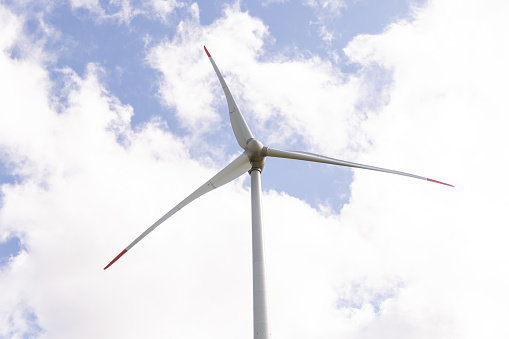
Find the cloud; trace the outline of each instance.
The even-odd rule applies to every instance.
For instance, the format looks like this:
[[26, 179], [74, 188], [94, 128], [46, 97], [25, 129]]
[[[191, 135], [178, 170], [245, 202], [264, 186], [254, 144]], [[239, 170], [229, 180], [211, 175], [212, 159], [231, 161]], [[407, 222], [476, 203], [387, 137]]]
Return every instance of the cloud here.
[[[508, 187], [502, 169], [508, 158], [500, 147], [509, 141], [503, 130], [509, 120], [503, 112], [507, 109], [501, 89], [509, 70], [504, 60], [508, 55], [508, 45], [501, 35], [507, 28], [503, 19], [509, 8], [493, 1], [482, 4], [435, 1], [417, 13], [415, 20], [391, 25], [383, 34], [356, 37], [345, 50], [350, 59], [366, 68], [381, 67], [392, 70], [393, 78], [388, 105], [375, 114], [370, 114], [363, 127], [374, 145], [361, 158], [389, 166], [448, 180], [457, 186], [452, 191], [389, 178], [379, 178], [371, 173], [357, 172], [352, 187], [350, 204], [341, 213], [344, 222], [356, 214], [356, 224], [366, 226], [365, 235], [381, 250], [380, 257], [398, 271], [411, 274], [404, 281], [409, 282], [398, 297], [393, 299], [360, 337], [367, 338], [385, 336], [397, 337], [442, 336], [475, 338], [488, 328], [480, 324], [492, 324], [508, 314], [499, 305], [499, 300], [507, 300], [508, 294], [497, 288], [508, 281], [508, 274], [497, 268], [507, 266], [507, 254], [500, 240], [508, 235], [503, 225], [506, 219], [500, 207], [509, 201], [500, 193]], [[489, 329], [491, 336], [502, 337], [508, 333], [497, 325]], [[383, 199], [391, 204], [379, 204]], [[417, 190], [420, 199], [414, 198]], [[480, 23], [472, 27], [472, 21]]]
[[312, 8], [318, 10], [321, 15], [339, 15], [341, 9], [347, 6], [345, 0], [307, 0], [302, 2], [303, 4]]
[[306, 0], [302, 2], [303, 6], [309, 7], [314, 13], [317, 19], [309, 24], [316, 25], [318, 29], [317, 31], [318, 35], [326, 45], [328, 51], [331, 57], [338, 52], [332, 49], [332, 42], [341, 34], [333, 28], [341, 14], [342, 10], [346, 9], [349, 5], [345, 0]]
[[[218, 305], [220, 296], [226, 294], [235, 299], [243, 299], [231, 286], [219, 287], [214, 281], [215, 260], [205, 260], [208, 252], [232, 236], [219, 227], [211, 228], [209, 224], [197, 219], [179, 223], [182, 228], [194, 228], [196, 232], [182, 233], [168, 253], [175, 261], [171, 272], [165, 271], [166, 283], [156, 292], [149, 276], [167, 264], [151, 258], [149, 264], [139, 262], [140, 266], [153, 271], [149, 274], [140, 272], [134, 290], [147, 291], [151, 296], [141, 292], [142, 299], [128, 297], [133, 286], [129, 282], [123, 287], [119, 276], [110, 280], [102, 268], [112, 255], [140, 230], [139, 225], [145, 225], [207, 178], [217, 170], [203, 167], [188, 157], [180, 140], [167, 132], [163, 124], [156, 121], [148, 123], [139, 131], [132, 131], [128, 125], [132, 110], [110, 95], [99, 82], [99, 66], [91, 64], [83, 79], [70, 71], [67, 81], [70, 89], [68, 96], [69, 107], [59, 114], [49, 106], [49, 80], [44, 68], [29, 60], [15, 61], [2, 54], [2, 71], [8, 70], [15, 79], [32, 79], [21, 86], [11, 83], [7, 96], [11, 101], [2, 101], [2, 158], [16, 164], [23, 177], [21, 183], [2, 185], [3, 204], [0, 218], [3, 232], [10, 231], [20, 236], [26, 250], [2, 269], [1, 336], [23, 336], [32, 333], [33, 323], [42, 328], [39, 337], [93, 337], [136, 336], [160, 334], [168, 316], [176, 321], [201, 316], [203, 329], [210, 327], [209, 321], [220, 321], [196, 310], [211, 311], [209, 302]], [[144, 317], [148, 323], [138, 329], [122, 328], [124, 323], [137, 323], [149, 309], [161, 315], [155, 318], [160, 325], [150, 330], [153, 317]], [[167, 290], [179, 290], [181, 297], [173, 296], [173, 306], [161, 303], [151, 294], [165, 295]], [[239, 204], [248, 195], [238, 184], [222, 191], [239, 194]], [[197, 260], [206, 264], [203, 271], [188, 270], [188, 264]], [[206, 235], [211, 246], [195, 247], [192, 243]], [[230, 262], [227, 251], [216, 256], [218, 262]], [[184, 329], [178, 326], [167, 333], [181, 336]], [[196, 211], [212, 213], [205, 201]], [[235, 283], [238, 269], [225, 274]], [[141, 220], [126, 211], [143, 211]], [[193, 251], [177, 251], [181, 245], [188, 246]], [[179, 284], [188, 284], [188, 292], [184, 294]], [[162, 236], [159, 250], [168, 245]], [[186, 298], [196, 297], [196, 304], [188, 303]], [[232, 310], [232, 319], [242, 312]], [[31, 94], [31, 100], [23, 100], [27, 92]], [[159, 179], [155, 175], [154, 168], [159, 168]], [[210, 294], [209, 287], [221, 293]], [[209, 288], [203, 289], [202, 281], [206, 281]], [[149, 203], [144, 206], [139, 204], [140, 199]], [[136, 311], [132, 313], [130, 305], [136, 305]], [[189, 174], [194, 180], [183, 180]], [[234, 245], [238, 254], [243, 251]], [[128, 231], [135, 223], [138, 227]], [[238, 285], [249, 287], [248, 283]]]
[[[135, 130], [130, 127], [131, 108], [110, 94], [101, 82], [102, 67], [97, 64], [89, 64], [84, 76], [80, 76], [70, 69], [63, 69], [64, 105], [55, 110], [52, 84], [44, 64], [29, 58], [13, 59], [6, 50], [1, 57], [2, 87], [7, 99], [2, 101], [1, 127], [2, 162], [10, 162], [20, 181], [2, 185], [1, 233], [14, 234], [22, 240], [24, 250], [1, 269], [0, 278], [4, 290], [0, 302], [1, 336], [79, 337], [156, 336], [162, 335], [200, 337], [221, 333], [233, 338], [244, 336], [251, 326], [251, 302], [249, 216], [249, 193], [240, 180], [209, 194], [182, 211], [152, 235], [149, 242], [134, 249], [106, 272], [101, 269], [114, 255], [160, 215], [215, 173], [224, 164], [190, 157], [185, 141], [170, 132], [163, 122], [156, 119]], [[282, 324], [297, 325], [294, 318], [289, 318], [286, 306], [294, 293], [307, 288], [314, 293], [301, 296], [304, 305], [294, 312], [302, 316], [312, 315], [315, 321], [334, 318], [338, 311], [330, 300], [335, 288], [324, 277], [329, 276], [327, 261], [320, 265], [310, 258], [284, 270], [289, 273], [314, 272], [285, 289], [293, 275], [280, 275], [289, 258], [317, 252], [298, 252], [305, 243], [317, 246], [334, 227], [335, 216], [324, 217], [299, 200], [272, 191], [267, 195], [267, 238], [276, 239], [266, 248], [273, 263], [268, 274], [273, 276], [274, 304], [275, 333], [286, 333]], [[244, 13], [232, 12], [233, 24], [249, 16]], [[335, 246], [323, 247], [321, 258], [333, 253]], [[246, 54], [252, 45], [244, 43], [239, 51]], [[316, 322], [294, 327], [310, 330]], [[288, 242], [286, 253], [279, 251], [280, 243]], [[309, 225], [323, 225], [312, 233]], [[251, 37], [251, 42], [256, 45], [260, 41]], [[291, 228], [294, 238], [286, 237]], [[312, 302], [314, 307], [303, 307], [308, 302]], [[305, 214], [294, 214], [301, 209]]]
[[[207, 45], [235, 98], [258, 138], [276, 147], [283, 145], [290, 147], [303, 143], [310, 149], [333, 155], [352, 155], [351, 150], [358, 147], [359, 142], [353, 138], [356, 128], [364, 118], [366, 112], [357, 112], [361, 93], [370, 90], [358, 75], [346, 76], [329, 61], [316, 56], [306, 57], [302, 54], [293, 59], [280, 54], [266, 55], [265, 46], [274, 42], [267, 28], [259, 19], [251, 17], [247, 12], [242, 12], [238, 6], [226, 6], [222, 18], [207, 26], [200, 26], [196, 10], [192, 18], [179, 23], [177, 32], [171, 41], [165, 41], [152, 48], [148, 55], [149, 64], [161, 73], [160, 88], [159, 92], [164, 103], [176, 110], [179, 121], [196, 138], [208, 133], [218, 134], [220, 116], [208, 113], [214, 109], [226, 110], [224, 96], [216, 78], [202, 49], [197, 46]], [[379, 106], [377, 93], [372, 93], [372, 102], [362, 101], [363, 109], [374, 109]], [[332, 125], [336, 126], [335, 130], [325, 128]]]
[[[176, 110], [178, 119], [191, 133], [217, 132], [216, 121], [225, 125], [223, 96], [201, 48], [205, 40], [246, 116], [273, 145], [286, 145], [297, 135], [299, 142], [328, 154], [349, 153], [364, 162], [426, 175], [455, 184], [455, 188], [365, 171], [355, 171], [350, 200], [339, 215], [320, 213], [296, 198], [274, 191], [264, 192], [264, 215], [273, 336], [282, 338], [337, 337], [356, 338], [489, 337], [506, 337], [507, 272], [506, 189], [507, 106], [503, 85], [508, 75], [507, 6], [496, 2], [482, 2], [433, 1], [416, 13], [415, 20], [393, 24], [383, 34], [356, 37], [344, 52], [361, 67], [357, 74], [345, 75], [328, 61], [317, 57], [268, 55], [264, 44], [274, 43], [265, 24], [235, 7], [226, 7], [223, 16], [209, 26], [200, 26], [194, 6], [191, 18], [183, 21], [175, 38], [148, 48], [150, 65], [161, 71], [161, 99]], [[0, 5], [0, 63], [2, 99], [0, 103], [0, 157], [20, 179], [1, 186], [0, 232], [19, 235], [25, 249], [0, 270], [0, 337], [37, 335], [42, 338], [141, 337], [243, 337], [251, 334], [251, 308], [249, 194], [241, 179], [213, 192], [186, 207], [106, 271], [101, 268], [147, 226], [225, 165], [228, 159], [192, 155], [193, 140], [176, 135], [157, 117], [134, 130], [129, 123], [134, 111], [110, 93], [101, 80], [102, 66], [90, 62], [83, 77], [65, 68], [65, 105], [56, 110], [52, 84], [41, 58], [13, 57], [11, 48], [24, 38], [21, 19]]]
[[184, 7], [185, 3], [180, 1], [172, 0], [150, 0], [146, 6], [150, 8], [150, 11], [154, 16], [159, 18], [163, 22], [168, 20], [169, 15], [175, 12], [176, 9]]
[[120, 24], [129, 24], [134, 17], [140, 14], [144, 14], [142, 10], [132, 5], [131, 1], [127, 0], [110, 0], [105, 7], [97, 0], [71, 0], [70, 3], [71, 7], [74, 12], [81, 11], [85, 11], [92, 15], [93, 18], [99, 22], [108, 21], [118, 22]]
[[222, 89], [217, 86], [218, 82], [202, 47], [205, 43], [212, 52], [221, 50], [225, 52], [235, 46], [235, 51], [229, 59], [240, 60], [253, 60], [253, 54], [260, 50], [263, 43], [263, 39], [267, 32], [267, 27], [258, 19], [253, 18], [239, 10], [238, 5], [226, 6], [224, 12], [224, 18], [218, 20], [209, 26], [201, 26], [199, 22], [199, 7], [195, 4], [189, 8], [190, 18], [179, 23], [176, 34], [172, 40], [164, 41], [151, 49], [148, 54], [147, 59], [150, 65], [161, 73], [159, 92], [162, 100], [167, 106], [176, 110], [176, 115], [182, 125], [193, 133], [195, 139], [203, 134], [217, 132], [219, 114], [210, 114], [218, 105], [223, 104]]
[[[58, 111], [52, 106], [55, 100], [48, 72], [38, 60], [12, 58], [8, 52], [3, 52], [0, 63], [2, 72], [8, 75], [1, 83], [7, 99], [2, 101], [1, 128], [2, 161], [11, 163], [21, 180], [2, 186], [1, 232], [18, 235], [25, 250], [3, 267], [0, 276], [3, 291], [0, 302], [1, 336], [71, 337], [76, 338], [131, 336], [156, 337], [160, 335], [202, 337], [218, 332], [235, 339], [249, 332], [251, 305], [249, 217], [249, 194], [239, 181], [210, 194], [183, 211], [151, 237], [153, 241], [136, 249], [108, 271], [101, 270], [114, 254], [171, 206], [215, 173], [221, 164], [191, 158], [182, 140], [169, 132], [165, 124], [156, 119], [135, 130], [130, 127], [131, 109], [109, 93], [101, 82], [102, 66], [90, 63], [84, 75], [80, 76], [70, 69], [64, 69], [64, 104]], [[160, 303], [163, 296], [170, 302]], [[304, 205], [293, 198], [293, 204]]]
[[99, 0], [71, 0], [70, 4], [73, 11], [85, 11], [92, 15], [98, 22], [107, 21], [112, 21], [121, 24], [129, 25], [134, 17], [141, 15], [151, 18], [155, 18], [163, 22], [167, 22], [169, 17], [176, 9], [184, 7], [186, 3], [175, 0], [153, 0], [147, 1], [125, 0], [111, 0], [104, 6]]
[[0, 37], [0, 47], [3, 52], [10, 50], [20, 35], [22, 26], [22, 22], [16, 18], [14, 14], [0, 6], [0, 17], [3, 19], [0, 21], [2, 32], [3, 33]]

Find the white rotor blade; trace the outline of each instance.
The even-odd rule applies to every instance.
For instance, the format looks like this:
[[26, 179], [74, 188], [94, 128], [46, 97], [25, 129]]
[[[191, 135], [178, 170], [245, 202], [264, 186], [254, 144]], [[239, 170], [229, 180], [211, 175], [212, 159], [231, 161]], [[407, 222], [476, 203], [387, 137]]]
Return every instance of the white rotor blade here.
[[412, 174], [366, 165], [345, 161], [324, 156], [316, 154], [306, 152], [292, 151], [286, 151], [273, 149], [266, 147], [266, 156], [272, 157], [293, 159], [337, 165], [371, 170], [395, 174], [414, 178], [433, 182], [445, 185], [455, 187], [449, 184], [424, 177]]
[[204, 45], [205, 51], [214, 69], [224, 91], [227, 101], [229, 110], [229, 114], [232, 127], [236, 138], [241, 148], [245, 149], [247, 144], [247, 140], [254, 138], [246, 122], [237, 106], [229, 89], [225, 82], [223, 77], [213, 59], [208, 51]]
[[108, 264], [104, 269], [105, 270], [110, 266], [135, 245], [167, 219], [188, 204], [199, 197], [235, 179], [252, 168], [251, 164], [247, 154], [243, 153], [208, 181], [170, 210], [139, 236]]

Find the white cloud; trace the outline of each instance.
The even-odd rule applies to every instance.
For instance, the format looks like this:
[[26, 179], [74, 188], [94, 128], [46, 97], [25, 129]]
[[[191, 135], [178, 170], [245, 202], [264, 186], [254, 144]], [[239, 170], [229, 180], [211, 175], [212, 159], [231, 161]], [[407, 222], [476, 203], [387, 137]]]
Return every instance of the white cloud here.
[[[496, 2], [430, 2], [412, 21], [395, 24], [382, 34], [356, 37], [345, 51], [351, 60], [364, 66], [359, 73], [347, 78], [324, 59], [264, 55], [264, 45], [271, 38], [262, 22], [231, 6], [211, 26], [201, 27], [196, 19], [182, 22], [175, 38], [150, 50], [150, 62], [163, 73], [161, 96], [193, 133], [205, 128], [192, 123], [226, 121], [210, 111], [224, 104], [222, 94], [201, 47], [206, 42], [250, 122], [268, 124], [259, 132], [265, 137], [276, 131], [281, 135], [268, 141], [284, 145], [294, 132], [315, 148], [329, 154], [361, 150], [356, 157], [367, 163], [409, 171], [456, 184], [455, 188], [364, 171], [355, 172], [350, 203], [337, 215], [324, 216], [297, 199], [275, 192], [264, 192], [264, 213], [273, 336], [284, 338], [338, 338], [507, 337], [507, 260], [506, 173], [507, 118], [504, 85], [508, 75], [507, 6]], [[5, 94], [0, 104], [0, 157], [13, 165], [23, 180], [2, 186], [0, 232], [19, 235], [27, 249], [0, 271], [0, 336], [20, 337], [41, 329], [40, 338], [151, 337], [243, 337], [251, 335], [251, 309], [249, 195], [240, 180], [211, 193], [174, 216], [107, 271], [100, 269], [140, 232], [175, 203], [215, 173], [222, 164], [188, 156], [191, 141], [175, 137], [157, 118], [135, 131], [130, 126], [131, 109], [109, 93], [100, 80], [101, 66], [91, 63], [83, 77], [66, 69], [67, 107], [56, 113], [47, 71], [36, 58], [11, 58], [10, 50], [22, 37], [20, 19], [1, 7], [0, 91]]]
[[[509, 314], [500, 305], [501, 300], [507, 301], [509, 296], [501, 286], [509, 282], [509, 274], [498, 268], [507, 266], [507, 251], [501, 240], [508, 236], [503, 208], [509, 201], [500, 193], [509, 188], [502, 169], [509, 159], [501, 147], [509, 142], [505, 129], [509, 121], [505, 113], [507, 109], [502, 88], [509, 71], [505, 60], [509, 57], [507, 40], [503, 36], [508, 27], [504, 18], [509, 11], [508, 6], [495, 2], [478, 3], [474, 2], [434, 1], [416, 15], [416, 21], [394, 24], [383, 34], [372, 36], [358, 36], [346, 49], [347, 55], [367, 69], [380, 65], [393, 71], [394, 82], [391, 87], [389, 104], [377, 114], [369, 116], [364, 127], [374, 146], [362, 159], [450, 181], [458, 187], [451, 190], [388, 178], [381, 178], [370, 173], [356, 172], [350, 204], [342, 213], [343, 223], [351, 217], [367, 226], [366, 235], [382, 251], [380, 257], [400, 272], [410, 272], [404, 292], [388, 304], [385, 310], [368, 328], [363, 337], [451, 337], [474, 338], [488, 333], [494, 337], [505, 337], [508, 331], [494, 324]], [[357, 218], [364, 213], [363, 221]]]
[[[224, 13], [225, 17], [208, 26], [200, 26], [199, 21], [199, 8], [195, 5], [189, 8], [191, 18], [179, 23], [175, 37], [170, 41], [165, 41], [151, 49], [148, 55], [148, 61], [152, 67], [160, 71], [162, 75], [159, 92], [164, 103], [170, 107], [176, 109], [176, 114], [183, 126], [191, 130], [195, 139], [202, 133], [216, 132], [220, 117], [216, 114], [211, 114], [213, 107], [225, 102], [216, 77], [203, 49], [203, 45], [207, 45], [214, 55], [224, 55], [216, 52], [221, 51], [230, 55], [225, 62], [236, 60], [253, 61], [254, 55], [260, 51], [267, 28], [260, 20], [252, 18], [246, 13], [240, 12], [238, 6], [226, 7]], [[234, 49], [235, 53], [228, 53]]]
[[146, 6], [151, 8], [150, 12], [156, 17], [157, 17], [162, 21], [168, 21], [168, 16], [175, 12], [176, 9], [184, 6], [184, 3], [179, 1], [173, 0], [150, 0]]
[[100, 0], [70, 0], [70, 4], [73, 9], [77, 9], [79, 8], [88, 10], [92, 12], [100, 14], [104, 14], [104, 12], [99, 1]]
[[332, 41], [336, 39], [334, 32], [327, 30], [327, 27], [323, 26], [321, 26], [320, 29], [320, 36], [324, 42], [325, 41], [329, 46], [332, 42]]
[[133, 6], [129, 0], [110, 0], [105, 7], [101, 4], [99, 0], [71, 0], [70, 4], [73, 11], [82, 10], [88, 11], [98, 22], [107, 21], [113, 21], [122, 24], [129, 24], [130, 22], [135, 16], [143, 13], [142, 9]]
[[[40, 337], [156, 337], [160, 335], [198, 337], [219, 333], [226, 337], [237, 338], [250, 333], [251, 321], [249, 194], [237, 181], [197, 201], [152, 235], [149, 242], [136, 248], [106, 272], [100, 270], [116, 253], [162, 213], [217, 171], [218, 164], [208, 162], [204, 165], [189, 157], [182, 141], [166, 131], [165, 126], [155, 120], [136, 132], [130, 128], [131, 107], [123, 105], [104, 88], [100, 81], [100, 67], [91, 63], [85, 76], [81, 77], [66, 69], [66, 105], [59, 114], [52, 108], [51, 83], [45, 70], [36, 60], [25, 59], [13, 60], [4, 52], [0, 64], [3, 73], [10, 75], [0, 83], [9, 100], [2, 101], [1, 130], [2, 159], [14, 164], [23, 179], [19, 184], [2, 185], [3, 203], [0, 216], [1, 231], [20, 236], [26, 250], [3, 268], [0, 278], [4, 291], [0, 305], [2, 336], [23, 336], [41, 329]], [[266, 210], [268, 237], [277, 240], [267, 246], [271, 264], [274, 318], [277, 324], [297, 324], [287, 316], [286, 302], [293, 296], [284, 288], [289, 282], [278, 283], [281, 272], [279, 268], [289, 257], [302, 256], [298, 250], [306, 243], [317, 244], [326, 237], [327, 229], [320, 228], [311, 242], [309, 225], [327, 225], [332, 231], [335, 217], [324, 218], [299, 200], [272, 193], [267, 196], [269, 206], [278, 206]], [[311, 259], [289, 267], [287, 273], [314, 272], [313, 276], [301, 277], [298, 284], [293, 283], [294, 291], [301, 291], [304, 287], [318, 293], [304, 296], [314, 307], [295, 310], [301, 316], [313, 315], [314, 320], [333, 319], [338, 312], [329, 298], [334, 295], [333, 286], [328, 285], [326, 260], [320, 266]], [[260, 40], [248, 37], [237, 49], [245, 55]], [[244, 13], [232, 12], [234, 24], [250, 17]], [[288, 242], [289, 252], [281, 253], [278, 239]], [[319, 255], [324, 258], [335, 249], [331, 245]], [[287, 333], [281, 325], [275, 325], [273, 331]], [[314, 323], [294, 327], [310, 330]], [[294, 233], [293, 240], [286, 237], [289, 227]], [[306, 215], [294, 215], [294, 210], [303, 210]], [[220, 45], [222, 40], [213, 40], [213, 45]], [[31, 93], [31, 100], [25, 100], [26, 93]], [[212, 73], [210, 82], [217, 81]], [[228, 25], [218, 28], [227, 31]]]
[[302, 2], [306, 6], [317, 9], [323, 14], [327, 13], [330, 15], [338, 15], [341, 9], [346, 7], [346, 2], [343, 0], [306, 0]]
[[[318, 28], [317, 32], [319, 37], [325, 42], [327, 49], [331, 49], [332, 45], [331, 44], [334, 39], [338, 36], [340, 36], [340, 32], [336, 32], [334, 28], [336, 22], [341, 15], [341, 11], [348, 7], [347, 1], [343, 0], [304, 0], [301, 4], [312, 9], [317, 20], [309, 23]], [[336, 51], [331, 51], [328, 53], [333, 53]]]
[[2, 31], [2, 35], [0, 35], [0, 48], [2, 52], [10, 50], [19, 37], [22, 27], [22, 22], [15, 17], [16, 16], [2, 7], [0, 7], [0, 28]]
[[[213, 271], [226, 268], [221, 263], [229, 263], [232, 247], [249, 262], [248, 253], [235, 243], [213, 259], [207, 254], [238, 232], [225, 217], [217, 227], [196, 219], [177, 219], [175, 225], [192, 231], [174, 235], [174, 245], [165, 241], [172, 236], [160, 233], [152, 238], [160, 245], [146, 247], [152, 254], [148, 263], [137, 262], [142, 270], [124, 284], [120, 276], [103, 272], [102, 268], [127, 241], [172, 204], [214, 173], [214, 169], [207, 169], [189, 158], [180, 140], [170, 134], [156, 120], [135, 133], [128, 125], [132, 110], [110, 95], [98, 81], [97, 66], [90, 65], [86, 76], [82, 78], [70, 71], [69, 78], [68, 108], [59, 114], [52, 110], [49, 103], [49, 81], [46, 70], [31, 60], [11, 60], [7, 54], [2, 54], [1, 71], [13, 78], [2, 78], [2, 88], [8, 100], [3, 100], [1, 112], [2, 158], [15, 163], [25, 179], [18, 184], [2, 186], [3, 203], [0, 218], [3, 232], [12, 232], [20, 236], [27, 250], [16, 258], [1, 272], [2, 298], [0, 302], [1, 336], [24, 336], [31, 332], [33, 320], [26, 309], [35, 313], [38, 325], [44, 330], [39, 337], [72, 337], [77, 338], [157, 335], [164, 331], [177, 337], [193, 326], [168, 326], [167, 319], [191, 321], [198, 316], [196, 332], [201, 338], [211, 323], [220, 323], [221, 314], [209, 315], [221, 304], [219, 298], [226, 294], [224, 307], [248, 298], [220, 280]], [[155, 288], [145, 269], [158, 271], [169, 263], [158, 254], [169, 244], [172, 249], [166, 252], [173, 264], [171, 271], [163, 270], [166, 282]], [[247, 194], [237, 183], [214, 196], [219, 202], [231, 192], [248, 212]], [[232, 319], [243, 315], [238, 324], [248, 323], [249, 316], [234, 308], [228, 311]], [[160, 297], [171, 291], [179, 291], [170, 303], [160, 303]], [[213, 213], [206, 201], [197, 205], [196, 212]], [[237, 281], [239, 268], [223, 274], [233, 282]], [[201, 265], [203, 270], [188, 270], [190, 262]], [[199, 246], [191, 245], [199, 238], [210, 244]], [[248, 271], [240, 280], [248, 280], [238, 286], [249, 286]], [[228, 323], [224, 324], [237, 337], [238, 332]], [[130, 328], [127, 324], [141, 323], [142, 327]], [[185, 246], [188, 251], [178, 251], [179, 246]], [[130, 296], [137, 289], [139, 298]], [[186, 300], [196, 297], [195, 303]], [[26, 100], [26, 93], [30, 93], [30, 100]], [[184, 180], [188, 175], [194, 180]], [[122, 145], [116, 141], [122, 137]]]
[[[220, 115], [210, 114], [214, 107], [220, 106], [224, 113], [225, 99], [216, 77], [201, 46], [207, 45], [242, 111], [258, 138], [275, 147], [285, 144], [289, 147], [303, 141], [312, 149], [335, 155], [345, 154], [358, 146], [358, 141], [351, 138], [365, 113], [358, 114], [356, 110], [359, 103], [359, 91], [368, 91], [361, 78], [354, 76], [347, 78], [327, 60], [312, 56], [290, 59], [282, 55], [265, 56], [264, 46], [273, 42], [266, 26], [259, 20], [240, 10], [238, 6], [225, 8], [224, 17], [208, 26], [200, 26], [196, 14], [193, 19], [180, 22], [176, 36], [170, 41], [165, 41], [152, 49], [148, 57], [150, 65], [161, 72], [160, 94], [165, 103], [176, 110], [180, 122], [189, 129], [196, 138], [204, 133], [218, 133]], [[363, 109], [375, 109], [378, 105], [374, 96], [370, 107], [364, 105]], [[336, 129], [326, 128], [335, 125]]]
[[106, 5], [102, 5], [99, 0], [71, 0], [70, 4], [73, 11], [82, 10], [88, 11], [98, 22], [107, 21], [112, 21], [121, 24], [129, 25], [133, 18], [139, 15], [143, 15], [152, 18], [156, 18], [163, 22], [167, 22], [170, 15], [174, 13], [176, 9], [184, 7], [186, 3], [175, 0], [153, 0], [147, 1], [125, 0], [110, 0]]

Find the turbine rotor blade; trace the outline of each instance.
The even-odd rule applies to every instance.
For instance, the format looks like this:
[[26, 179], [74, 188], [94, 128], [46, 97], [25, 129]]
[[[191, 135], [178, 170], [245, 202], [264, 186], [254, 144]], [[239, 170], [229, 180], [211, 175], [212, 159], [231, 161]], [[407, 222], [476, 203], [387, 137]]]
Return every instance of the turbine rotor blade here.
[[208, 51], [204, 45], [204, 49], [209, 59], [220, 82], [225, 94], [227, 100], [231, 125], [238, 143], [241, 148], [245, 149], [247, 144], [248, 140], [254, 138], [242, 114], [238, 108], [228, 87], [225, 81], [213, 59]]
[[378, 167], [360, 164], [352, 162], [345, 161], [324, 156], [316, 154], [306, 152], [294, 151], [287, 151], [274, 149], [266, 147], [265, 156], [273, 157], [293, 159], [300, 160], [323, 163], [355, 168], [359, 168], [382, 172], [400, 175], [414, 178], [433, 182], [453, 187], [455, 186], [449, 184], [424, 177], [404, 172], [386, 169]]
[[104, 268], [105, 271], [109, 267], [134, 246], [163, 222], [191, 202], [201, 196], [237, 178], [251, 169], [250, 159], [246, 153], [242, 153], [242, 154], [200, 187], [165, 214], [131, 243]]

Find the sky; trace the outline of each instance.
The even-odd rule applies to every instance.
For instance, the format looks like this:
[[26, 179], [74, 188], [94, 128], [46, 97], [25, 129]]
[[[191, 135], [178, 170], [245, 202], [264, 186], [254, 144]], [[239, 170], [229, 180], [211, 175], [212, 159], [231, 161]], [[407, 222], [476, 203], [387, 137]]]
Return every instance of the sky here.
[[121, 0], [19, 1], [1, 0], [0, 13], [0, 338], [246, 338], [252, 336], [252, 288], [249, 178], [247, 174], [193, 202], [164, 223], [105, 272], [103, 267], [151, 224], [241, 153], [231, 129], [225, 97], [202, 46], [212, 54], [255, 137], [269, 147], [318, 153], [341, 159], [403, 171], [450, 183], [455, 188], [388, 174], [269, 157], [262, 175], [263, 218], [272, 338], [508, 338], [509, 270], [507, 191], [509, 105], [506, 100], [509, 71], [509, 2], [501, 0], [376, 1], [372, 0], [233, 1]]

